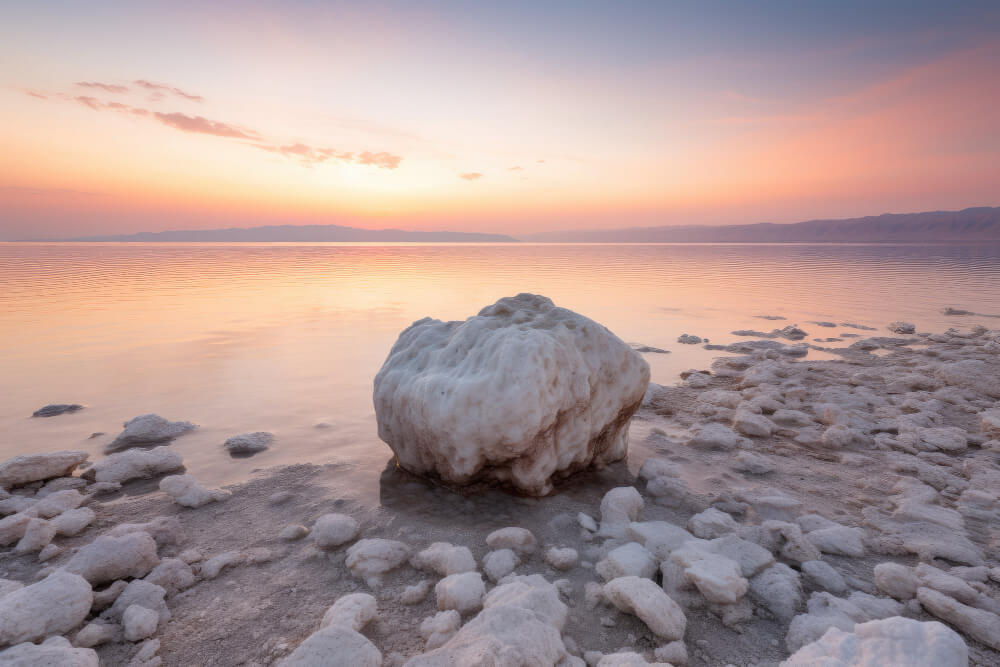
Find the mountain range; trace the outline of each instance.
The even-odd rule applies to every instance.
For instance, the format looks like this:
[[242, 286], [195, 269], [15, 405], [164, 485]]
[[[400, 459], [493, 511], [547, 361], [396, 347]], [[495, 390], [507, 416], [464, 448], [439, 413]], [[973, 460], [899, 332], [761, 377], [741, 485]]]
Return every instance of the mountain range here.
[[823, 219], [787, 224], [764, 223], [716, 226], [698, 225], [542, 232], [514, 237], [502, 234], [444, 231], [425, 232], [390, 229], [372, 230], [336, 225], [277, 225], [257, 227], [202, 230], [184, 230], [84, 237], [64, 240], [91, 242], [377, 242], [505, 242], [660, 243], [861, 243], [888, 242], [1000, 242], [1000, 207], [977, 207], [964, 210], [882, 215], [837, 220]]

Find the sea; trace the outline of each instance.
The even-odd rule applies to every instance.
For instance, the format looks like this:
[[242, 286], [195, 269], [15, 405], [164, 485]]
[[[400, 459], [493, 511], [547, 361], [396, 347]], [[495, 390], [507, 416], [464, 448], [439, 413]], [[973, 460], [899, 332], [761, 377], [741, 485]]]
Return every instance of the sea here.
[[[769, 331], [796, 323], [817, 347], [846, 346], [858, 338], [826, 341], [843, 335], [891, 335], [886, 325], [902, 319], [923, 332], [982, 325], [1000, 329], [1000, 244], [955, 245], [639, 244], [320, 244], [0, 243], [0, 460], [26, 453], [83, 448], [96, 460], [129, 418], [149, 412], [201, 426], [172, 444], [201, 482], [218, 485], [240, 482], [269, 467], [295, 463], [340, 464], [360, 488], [373, 483], [392, 458], [391, 450], [378, 439], [371, 384], [399, 333], [417, 319], [463, 320], [502, 297], [533, 292], [600, 322], [627, 343], [663, 350], [645, 353], [655, 383], [672, 385], [686, 369], [706, 369], [722, 352], [677, 342], [682, 334], [696, 335], [716, 345], [747, 339], [731, 334], [737, 330]], [[276, 434], [271, 449], [249, 458], [231, 458], [222, 444], [230, 435], [265, 430]], [[51, 418], [31, 418], [35, 410], [49, 403], [79, 403], [83, 411]], [[837, 358], [827, 351], [811, 350], [807, 358]]]

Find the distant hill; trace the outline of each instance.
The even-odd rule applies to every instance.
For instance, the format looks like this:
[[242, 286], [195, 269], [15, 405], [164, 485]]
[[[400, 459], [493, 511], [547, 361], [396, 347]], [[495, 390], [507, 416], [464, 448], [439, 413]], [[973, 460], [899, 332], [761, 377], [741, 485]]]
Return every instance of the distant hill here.
[[517, 240], [507, 235], [497, 234], [439, 231], [433, 232], [410, 231], [391, 229], [371, 230], [335, 225], [279, 225], [257, 227], [202, 230], [184, 230], [140, 233], [124, 235], [105, 235], [76, 238], [64, 240], [79, 242], [516, 242]]
[[860, 242], [1000, 242], [1000, 208], [980, 207], [953, 212], [930, 212], [906, 214], [890, 214], [838, 220], [814, 220], [790, 224], [765, 223], [719, 226], [680, 226], [638, 227], [618, 229], [545, 232], [520, 236], [520, 240], [536, 242], [652, 243], [659, 242], [730, 242], [734, 243], [823, 242], [841, 243]]

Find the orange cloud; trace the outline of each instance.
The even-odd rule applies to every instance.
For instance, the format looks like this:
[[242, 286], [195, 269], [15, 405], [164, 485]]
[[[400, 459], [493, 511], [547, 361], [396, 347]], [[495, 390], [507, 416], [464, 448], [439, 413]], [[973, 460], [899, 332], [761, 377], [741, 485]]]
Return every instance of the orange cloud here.
[[463, 173], [458, 176], [464, 180], [473, 181], [477, 180], [483, 177], [483, 174], [478, 172], [470, 172], [466, 173]]

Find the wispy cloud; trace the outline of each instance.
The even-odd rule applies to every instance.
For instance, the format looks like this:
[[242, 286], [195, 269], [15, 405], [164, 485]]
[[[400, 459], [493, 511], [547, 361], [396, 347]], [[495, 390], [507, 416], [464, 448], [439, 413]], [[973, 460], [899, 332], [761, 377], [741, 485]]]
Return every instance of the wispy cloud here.
[[202, 96], [188, 93], [178, 88], [141, 79], [132, 82], [137, 86], [151, 92], [157, 100], [162, 99], [165, 93], [169, 93], [174, 95], [191, 101], [204, 102], [204, 97]]
[[338, 150], [330, 148], [315, 148], [302, 143], [287, 145], [253, 144], [259, 149], [274, 153], [290, 158], [299, 160], [303, 165], [310, 166], [333, 160], [350, 163], [374, 166], [385, 169], [396, 169], [402, 161], [403, 157], [386, 152], [374, 152], [366, 151], [359, 153]]
[[85, 88], [102, 90], [106, 92], [117, 94], [121, 94], [129, 92], [129, 88], [127, 86], [114, 84], [110, 84], [98, 82], [85, 82], [77, 82], [76, 86]]
[[153, 116], [165, 125], [187, 132], [198, 133], [241, 139], [258, 139], [259, 135], [255, 132], [239, 128], [231, 124], [207, 119], [201, 116], [190, 116], [177, 112], [170, 113], [152, 112]]
[[[61, 92], [47, 93], [24, 89], [26, 94], [39, 99], [74, 102], [96, 111], [110, 111], [153, 119], [168, 127], [185, 132], [253, 142], [247, 145], [294, 160], [305, 166], [312, 166], [331, 161], [337, 161], [392, 170], [398, 168], [404, 157], [385, 151], [345, 151], [327, 147], [316, 147], [300, 142], [284, 145], [267, 141], [260, 132], [235, 123], [209, 119], [200, 115], [191, 115], [175, 111], [171, 112], [159, 111], [115, 101], [106, 102], [96, 97], [88, 95], [71, 96]], [[200, 96], [190, 95], [180, 90], [138, 79], [135, 84], [153, 93], [150, 97], [165, 98], [165, 91], [191, 99], [203, 100]], [[91, 82], [77, 82], [79, 86], [112, 92], [114, 85]], [[470, 178], [478, 178], [480, 174], [474, 174]]]
[[468, 173], [463, 173], [458, 176], [464, 180], [473, 181], [478, 180], [482, 178], [484, 174], [477, 172], [466, 172]]
[[27, 194], [25, 195], [40, 196], [58, 195], [71, 196], [82, 196], [86, 197], [97, 196], [103, 196], [105, 193], [76, 190], [67, 188], [33, 187], [11, 186], [0, 186], [0, 193]]
[[523, 171], [523, 168], [519, 166], [513, 166], [508, 168], [508, 171]]

